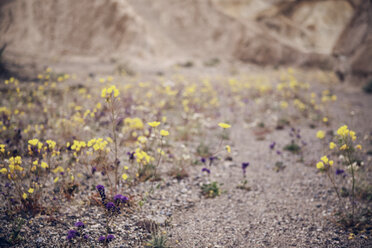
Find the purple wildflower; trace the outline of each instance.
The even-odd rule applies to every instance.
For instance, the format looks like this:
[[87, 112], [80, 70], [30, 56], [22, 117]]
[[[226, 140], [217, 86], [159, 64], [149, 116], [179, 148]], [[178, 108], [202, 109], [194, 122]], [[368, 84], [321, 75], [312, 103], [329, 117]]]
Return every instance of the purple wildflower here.
[[272, 150], [275, 148], [276, 142], [272, 142], [274, 143], [271, 143], [269, 147], [270, 147], [271, 151]]
[[103, 191], [103, 193], [105, 189], [103, 185], [97, 185], [96, 188], [99, 192]]
[[276, 151], [277, 155], [281, 155], [281, 151], [278, 150]]
[[202, 172], [207, 172], [209, 175], [211, 171], [207, 168], [202, 168]]
[[213, 164], [214, 160], [215, 160], [219, 159], [215, 156], [211, 156], [210, 158], [209, 156], [209, 165], [211, 166]]
[[89, 238], [89, 235], [86, 234], [82, 237], [86, 240], [90, 239]]
[[114, 238], [115, 240], [115, 236], [111, 234], [110, 234], [108, 235], [107, 236], [107, 241], [109, 242], [113, 240]]
[[98, 241], [102, 243], [105, 242], [106, 238], [105, 236], [100, 236], [98, 240]]
[[84, 228], [85, 226], [83, 222], [79, 221], [77, 222], [76, 222], [74, 226], [80, 228]]
[[242, 169], [244, 170], [251, 164], [248, 162], [243, 162], [242, 165]]
[[249, 162], [243, 162], [242, 164], [242, 168], [244, 176], [246, 175], [246, 168], [249, 166]]
[[75, 230], [73, 229], [68, 231], [67, 239], [70, 240], [71, 240], [77, 236], [78, 232]]
[[120, 194], [116, 195], [114, 197], [114, 202], [117, 204], [124, 203], [128, 201], [129, 200], [128, 197], [124, 196]]
[[336, 175], [340, 175], [344, 173], [344, 170], [340, 169], [337, 169], [336, 171]]
[[201, 158], [201, 162], [204, 163], [206, 162], [206, 159], [205, 158]]
[[128, 157], [129, 155], [129, 160], [134, 160], [135, 156], [134, 157], [135, 152], [127, 152]]
[[123, 196], [120, 194], [118, 194], [114, 196], [114, 202], [121, 202], [121, 200]]
[[112, 210], [115, 209], [115, 204], [112, 202], [108, 202], [106, 205], [106, 207], [108, 210]]
[[97, 170], [97, 168], [96, 167], [92, 167], [92, 174], [94, 174]]
[[105, 189], [103, 185], [97, 185], [96, 188], [99, 193], [101, 197], [102, 203], [104, 203], [106, 198], [105, 191]]

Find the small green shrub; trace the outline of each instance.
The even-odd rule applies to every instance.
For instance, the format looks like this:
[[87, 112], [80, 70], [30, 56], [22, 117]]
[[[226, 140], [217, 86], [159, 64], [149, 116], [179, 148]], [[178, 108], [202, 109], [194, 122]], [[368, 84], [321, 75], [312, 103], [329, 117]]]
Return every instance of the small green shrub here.
[[152, 239], [150, 240], [148, 244], [146, 244], [146, 247], [157, 248], [167, 248], [167, 239], [166, 235], [162, 234], [157, 234], [157, 233], [152, 235]]
[[219, 186], [217, 182], [210, 182], [212, 183], [204, 184], [201, 187], [201, 191], [202, 195], [206, 197], [207, 198], [215, 198], [215, 197], [220, 195], [221, 193]]
[[301, 148], [300, 146], [293, 142], [289, 144], [287, 144], [284, 148], [284, 150], [294, 153], [296, 153], [300, 152]]

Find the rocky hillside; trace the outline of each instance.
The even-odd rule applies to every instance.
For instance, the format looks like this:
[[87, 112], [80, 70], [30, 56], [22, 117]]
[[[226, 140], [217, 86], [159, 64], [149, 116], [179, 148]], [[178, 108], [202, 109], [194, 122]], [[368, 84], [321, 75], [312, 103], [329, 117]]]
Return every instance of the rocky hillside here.
[[148, 0], [84, 0], [80, 1], [66, 0], [49, 1], [45, 0], [7, 0], [0, 2], [0, 46], [5, 47], [4, 56], [9, 61], [21, 64], [26, 59], [58, 60], [63, 59], [72, 60], [77, 58], [82, 62], [94, 59], [112, 61], [133, 59], [147, 61], [153, 58], [167, 59], [188, 58], [222, 58], [266, 65], [286, 65], [290, 64], [320, 67], [337, 70], [341, 76], [354, 73], [367, 77], [371, 75], [372, 69], [370, 63], [366, 63], [371, 56], [371, 9], [371, 2], [359, 0], [294, 0], [290, 1], [276, 0], [210, 0], [206, 1], [190, 0], [183, 1], [165, 0], [156, 1]]

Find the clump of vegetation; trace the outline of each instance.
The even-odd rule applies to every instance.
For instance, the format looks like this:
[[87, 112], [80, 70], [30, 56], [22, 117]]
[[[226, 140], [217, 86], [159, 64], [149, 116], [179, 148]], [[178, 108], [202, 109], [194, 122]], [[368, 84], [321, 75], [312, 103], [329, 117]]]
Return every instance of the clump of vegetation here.
[[6, 243], [14, 245], [22, 241], [22, 237], [19, 235], [23, 226], [26, 222], [26, 220], [20, 217], [17, 217], [13, 222], [11, 233], [10, 233], [8, 238], [6, 239], [5, 240]]
[[290, 143], [285, 146], [284, 145], [284, 150], [294, 153], [299, 153], [301, 149], [301, 147], [297, 144], [293, 142]]
[[146, 245], [146, 247], [155, 248], [168, 248], [169, 246], [167, 244], [168, 240], [166, 235], [163, 233], [154, 232], [151, 239]]
[[215, 197], [220, 195], [221, 193], [219, 185], [217, 182], [210, 182], [212, 183], [203, 184], [201, 187], [201, 191], [202, 195], [206, 197], [207, 198], [215, 198]]
[[[364, 164], [359, 157], [362, 150], [362, 145], [358, 143], [356, 133], [348, 128], [349, 127], [343, 124], [337, 131], [333, 141], [329, 142], [329, 150], [331, 151], [331, 155], [326, 155], [322, 156], [320, 161], [316, 165], [319, 171], [327, 175], [338, 198], [339, 202], [340, 210], [339, 214], [341, 223], [347, 227], [351, 227], [353, 228], [360, 227], [366, 215], [363, 208], [361, 207], [362, 203], [357, 201], [357, 193], [359, 192], [362, 199], [368, 200], [370, 193], [366, 187], [367, 191], [361, 190], [357, 186], [359, 181], [357, 180], [362, 178], [358, 175], [363, 169]], [[329, 157], [333, 156], [338, 159], [341, 166], [336, 166], [336, 163]], [[349, 204], [345, 205], [343, 198], [349, 198]], [[350, 184], [341, 178], [350, 177]], [[323, 136], [318, 133], [317, 136]], [[346, 209], [349, 206], [351, 210]]]

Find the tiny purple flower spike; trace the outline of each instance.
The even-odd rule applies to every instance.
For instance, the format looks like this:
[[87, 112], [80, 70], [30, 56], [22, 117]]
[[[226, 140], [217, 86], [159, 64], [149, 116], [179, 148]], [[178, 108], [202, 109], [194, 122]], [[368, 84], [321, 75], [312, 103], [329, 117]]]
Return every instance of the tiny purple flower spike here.
[[86, 227], [85, 226], [83, 222], [80, 221], [75, 223], [75, 227], [82, 228]]
[[134, 157], [135, 152], [127, 152], [128, 157], [129, 155], [129, 160], [134, 160], [135, 156]]
[[277, 155], [281, 155], [281, 151], [278, 150], [276, 151]]
[[90, 239], [88, 238], [90, 237], [86, 234], [82, 237], [86, 240]]
[[97, 170], [97, 168], [96, 167], [92, 167], [92, 174], [94, 174]]
[[106, 238], [105, 236], [100, 236], [98, 240], [101, 244], [102, 243], [105, 242]]
[[274, 143], [271, 143], [269, 147], [270, 147], [271, 151], [272, 150], [275, 148], [276, 142], [272, 142]]
[[243, 162], [242, 165], [243, 174], [245, 175], [246, 173], [246, 169], [249, 165], [249, 162]]
[[242, 168], [245, 169], [251, 164], [248, 162], [243, 162], [242, 164]]
[[96, 188], [99, 192], [106, 190], [105, 189], [103, 185], [97, 185]]
[[211, 156], [210, 158], [209, 156], [209, 160], [212, 162], [218, 158], [215, 156]]
[[111, 234], [107, 235], [107, 241], [110, 242], [114, 239], [115, 239], [115, 236]]
[[73, 230], [69, 230], [67, 237], [68, 240], [71, 240], [76, 237], [77, 233], [77, 231], [72, 229]]
[[336, 171], [336, 175], [340, 175], [344, 173], [344, 170], [340, 169], [337, 169]]
[[121, 202], [123, 196], [120, 194], [118, 194], [114, 196], [114, 202]]
[[114, 196], [114, 201], [116, 204], [123, 203], [127, 202], [129, 200], [128, 197], [124, 196], [120, 194], [118, 194]]
[[203, 168], [202, 171], [203, 172], [207, 172], [209, 175], [211, 171], [207, 168]]
[[106, 204], [106, 208], [109, 210], [111, 210], [115, 208], [115, 204], [113, 202], [109, 202]]
[[102, 185], [97, 185], [96, 188], [99, 193], [101, 197], [102, 203], [104, 203], [106, 199], [105, 190], [104, 186]]
[[201, 162], [204, 163], [206, 162], [206, 159], [205, 158], [201, 158]]

